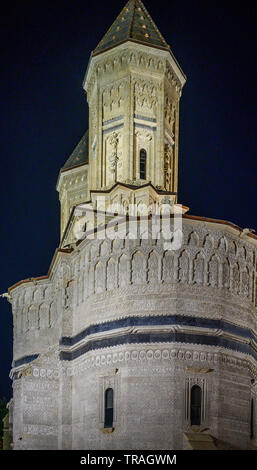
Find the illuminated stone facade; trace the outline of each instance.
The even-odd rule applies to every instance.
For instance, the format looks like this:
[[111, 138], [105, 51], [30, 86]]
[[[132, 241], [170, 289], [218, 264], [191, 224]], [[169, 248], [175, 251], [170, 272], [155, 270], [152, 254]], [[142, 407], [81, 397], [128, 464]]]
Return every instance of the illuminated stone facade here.
[[[251, 233], [227, 222], [186, 215], [187, 208], [183, 208], [183, 242], [177, 250], [167, 249], [163, 235], [139, 237], [140, 223], [136, 221], [136, 236], [112, 239], [88, 236], [83, 217], [75, 212], [78, 208], [91, 206], [95, 214], [97, 195], [103, 198], [102, 212], [110, 205], [122, 207], [125, 217], [120, 224], [128, 234], [127, 219], [130, 205], [149, 207], [146, 220], [151, 220], [153, 203], [160, 207], [164, 200], [172, 204], [177, 203], [179, 101], [185, 77], [140, 0], [130, 0], [110, 30], [118, 32], [123, 20], [129, 23], [132, 36], [125, 38], [110, 31], [93, 53], [84, 83], [89, 103], [89, 130], [62, 169], [57, 184], [61, 206], [61, 243], [53, 260], [47, 276], [21, 281], [9, 289], [14, 321], [14, 355], [11, 373], [14, 397], [12, 404], [14, 449], [181, 449], [186, 447], [185, 433], [199, 431], [235, 448], [252, 449], [257, 443], [256, 419], [257, 383], [257, 335], [256, 320], [257, 238]], [[76, 238], [76, 223], [83, 219], [81, 229], [85, 236]], [[200, 392], [200, 405], [196, 400], [192, 390]], [[112, 393], [109, 405], [106, 400], [108, 389]], [[104, 230], [104, 224], [98, 224], [98, 235]], [[142, 37], [134, 25], [146, 31]], [[171, 230], [175, 219], [170, 214]], [[114, 219], [115, 207], [109, 217]]]

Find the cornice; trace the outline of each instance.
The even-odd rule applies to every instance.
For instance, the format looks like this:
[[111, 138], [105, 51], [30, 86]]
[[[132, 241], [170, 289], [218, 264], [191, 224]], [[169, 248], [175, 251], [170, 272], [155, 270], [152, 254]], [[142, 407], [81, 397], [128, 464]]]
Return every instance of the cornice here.
[[[118, 66], [119, 56], [124, 58], [124, 54], [126, 54], [126, 59], [130, 64], [131, 62], [132, 53], [136, 56], [144, 56], [150, 60], [154, 58], [156, 61], [156, 70], [160, 70], [158, 68], [158, 64], [162, 63], [163, 74], [166, 68], [166, 61], [169, 63], [174, 74], [174, 78], [177, 80], [180, 87], [182, 89], [186, 81], [186, 77], [172, 53], [165, 50], [158, 49], [146, 45], [140, 44], [130, 41], [125, 41], [125, 42], [110, 50], [108, 50], [96, 56], [91, 56], [83, 83], [83, 87], [87, 93], [89, 91], [91, 80], [95, 83], [96, 79], [96, 69], [98, 65], [106, 63], [113, 63], [112, 67]], [[144, 67], [149, 73], [149, 69], [145, 64], [145, 67], [140, 61], [140, 68]]]

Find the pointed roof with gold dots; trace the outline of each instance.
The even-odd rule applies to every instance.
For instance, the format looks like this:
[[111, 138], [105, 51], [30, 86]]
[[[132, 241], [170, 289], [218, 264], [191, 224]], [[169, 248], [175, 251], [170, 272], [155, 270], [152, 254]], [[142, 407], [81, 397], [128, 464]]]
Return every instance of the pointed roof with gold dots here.
[[64, 165], [61, 169], [61, 172], [72, 169], [72, 168], [88, 163], [88, 155], [89, 151], [88, 144], [88, 130], [87, 130], [74, 150]]
[[129, 0], [121, 12], [93, 52], [93, 56], [112, 48], [126, 41], [131, 41], [170, 51], [170, 47], [166, 42], [143, 4], [140, 0]]

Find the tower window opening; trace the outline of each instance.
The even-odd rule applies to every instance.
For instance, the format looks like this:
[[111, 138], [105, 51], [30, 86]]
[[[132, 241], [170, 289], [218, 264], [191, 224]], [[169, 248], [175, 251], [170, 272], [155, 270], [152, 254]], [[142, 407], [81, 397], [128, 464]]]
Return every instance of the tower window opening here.
[[250, 418], [250, 438], [252, 439], [254, 436], [254, 401], [255, 400], [251, 399], [251, 403]]
[[146, 165], [147, 153], [145, 149], [141, 149], [140, 152], [140, 179], [146, 179]]
[[108, 388], [105, 392], [105, 407], [104, 420], [104, 427], [107, 428], [112, 428], [113, 426], [113, 390], [112, 388]]
[[201, 418], [202, 398], [202, 392], [201, 388], [197, 385], [194, 385], [191, 389], [191, 400], [190, 415], [191, 425], [198, 425], [198, 427], [201, 423]]

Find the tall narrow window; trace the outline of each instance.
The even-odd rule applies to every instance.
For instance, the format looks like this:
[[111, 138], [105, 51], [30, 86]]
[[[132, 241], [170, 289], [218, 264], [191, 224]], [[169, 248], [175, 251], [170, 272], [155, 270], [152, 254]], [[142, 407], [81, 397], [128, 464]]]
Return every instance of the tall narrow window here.
[[252, 439], [254, 436], [254, 401], [255, 400], [251, 399], [251, 403], [250, 418], [250, 438]]
[[141, 149], [140, 152], [140, 179], [146, 179], [146, 164], [147, 154], [145, 149]]
[[105, 409], [104, 422], [104, 426], [105, 428], [109, 428], [113, 427], [113, 390], [112, 388], [108, 388], [105, 392]]
[[201, 423], [201, 412], [202, 392], [201, 388], [197, 385], [194, 385], [191, 389], [191, 402], [190, 415], [191, 425], [200, 425]]

